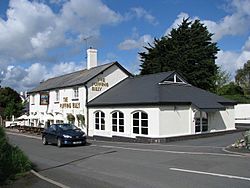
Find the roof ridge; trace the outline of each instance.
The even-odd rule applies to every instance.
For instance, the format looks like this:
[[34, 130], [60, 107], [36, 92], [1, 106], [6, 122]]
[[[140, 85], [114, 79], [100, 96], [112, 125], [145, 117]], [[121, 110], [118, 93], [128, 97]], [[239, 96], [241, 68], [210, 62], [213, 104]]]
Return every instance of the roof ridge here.
[[111, 62], [109, 63], [108, 63], [96, 66], [89, 69], [85, 68], [86, 69], [79, 70], [69, 73], [57, 76], [50, 78], [49, 78], [43, 82], [47, 82], [46, 81], [58, 78], [66, 76], [80, 72], [82, 72], [93, 69], [101, 67], [106, 65], [113, 64], [116, 62]]
[[162, 74], [171, 73], [171, 74], [177, 71], [165, 71], [163, 72], [153, 73], [142, 75], [136, 75], [132, 78], [136, 78], [150, 76], [156, 76]]

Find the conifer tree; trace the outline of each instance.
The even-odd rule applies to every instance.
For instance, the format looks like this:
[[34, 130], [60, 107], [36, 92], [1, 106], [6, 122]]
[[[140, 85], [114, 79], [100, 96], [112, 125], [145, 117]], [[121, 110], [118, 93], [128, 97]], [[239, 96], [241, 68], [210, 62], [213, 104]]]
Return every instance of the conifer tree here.
[[149, 47], [145, 47], [146, 51], [138, 54], [141, 56], [142, 65], [141, 63], [141, 73], [142, 75], [160, 72], [169, 71], [177, 71], [185, 77], [189, 83], [200, 88], [212, 91], [215, 91], [216, 87], [216, 76], [218, 72], [218, 67], [215, 63], [216, 55], [219, 50], [216, 43], [212, 42], [212, 38], [213, 34], [209, 33], [206, 26], [201, 23], [199, 19], [192, 22], [188, 19], [184, 19], [179, 27], [171, 30], [170, 34], [159, 39], [154, 40], [153, 44], [149, 44]]

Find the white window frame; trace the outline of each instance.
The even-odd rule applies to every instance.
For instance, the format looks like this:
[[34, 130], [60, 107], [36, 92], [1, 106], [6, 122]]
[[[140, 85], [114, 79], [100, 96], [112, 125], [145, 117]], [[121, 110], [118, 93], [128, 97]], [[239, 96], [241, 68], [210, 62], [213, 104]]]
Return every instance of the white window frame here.
[[57, 90], [55, 91], [56, 95], [56, 101], [57, 103], [60, 99], [60, 94], [59, 90]]
[[[165, 81], [162, 82], [165, 83], [180, 83], [187, 84], [185, 81], [176, 74], [174, 74], [173, 77], [173, 81], [169, 81], [167, 80], [171, 77], [170, 76], [172, 76], [171, 74]], [[178, 78], [180, 81], [177, 81]]]
[[[124, 113], [120, 111], [115, 111], [111, 113], [112, 121], [111, 119], [112, 123], [111, 122], [112, 126], [112, 132], [115, 132], [124, 133], [125, 130], [123, 129], [125, 128], [124, 125], [125, 123], [124, 122]], [[115, 115], [113, 114], [116, 114], [116, 118], [112, 117]], [[116, 120], [116, 124], [115, 125], [114, 120]], [[116, 127], [116, 130], [113, 129]], [[123, 117], [121, 117], [121, 113], [122, 115]], [[123, 123], [121, 123], [122, 121]]]
[[[206, 132], [204, 133], [208, 132], [208, 123], [209, 125], [208, 118], [208, 113], [203, 111], [197, 111], [197, 113], [196, 111], [194, 115], [195, 129], [195, 133], [202, 133]], [[198, 118], [195, 117], [196, 113], [200, 115], [199, 116]], [[196, 131], [196, 127], [199, 127], [199, 131]], [[206, 127], [207, 130], [204, 131], [204, 127]], [[197, 121], [198, 119], [198, 123]]]
[[74, 99], [78, 99], [79, 97], [79, 89], [80, 88], [77, 87], [73, 88], [73, 97]]
[[[149, 124], [148, 118], [149, 120], [148, 115], [149, 114], [143, 111], [136, 111], [132, 113], [132, 133], [136, 135], [147, 135], [149, 134], [149, 129], [148, 122]], [[134, 124], [134, 120], [140, 121], [139, 122], [138, 126], [135, 126]], [[139, 130], [139, 132], [137, 133], [134, 132], [134, 128], [137, 127]], [[138, 118], [134, 118], [134, 114], [137, 114], [135, 113], [139, 113], [139, 117]], [[142, 114], [146, 114], [147, 116], [146, 120], [145, 118], [142, 118]], [[145, 129], [148, 131], [146, 132], [148, 133], [144, 134], [142, 130]], [[146, 126], [141, 125], [144, 124], [141, 122], [146, 121], [147, 126], [146, 124]]]
[[34, 105], [35, 103], [35, 95], [33, 93], [31, 96], [31, 105]]
[[105, 130], [105, 113], [101, 111], [96, 111], [94, 114], [94, 122], [95, 130]]

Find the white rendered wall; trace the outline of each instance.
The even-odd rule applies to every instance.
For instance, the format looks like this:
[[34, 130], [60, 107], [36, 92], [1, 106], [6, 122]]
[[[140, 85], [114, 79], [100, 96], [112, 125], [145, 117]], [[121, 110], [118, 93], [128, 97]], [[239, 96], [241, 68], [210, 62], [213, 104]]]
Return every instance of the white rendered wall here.
[[[133, 138], [137, 136], [152, 137], [158, 137], [159, 135], [159, 108], [157, 107], [152, 107], [144, 106], [146, 107], [141, 107], [133, 106], [135, 107], [130, 107], [104, 108], [96, 108], [90, 107], [89, 110], [89, 135], [92, 136], [97, 135], [102, 136], [111, 137], [114, 135], [126, 137], [131, 137]], [[133, 134], [133, 130], [132, 113], [139, 110], [140, 111], [146, 112], [148, 115], [148, 135], [145, 135]], [[114, 132], [112, 132], [112, 117], [111, 113], [118, 110], [122, 112], [123, 114], [124, 112], [124, 133]], [[105, 130], [96, 130], [95, 127], [95, 118], [94, 113], [99, 110], [100, 110], [105, 113]]]
[[[89, 135], [92, 136], [96, 135], [101, 136], [111, 137], [115, 135], [119, 136], [130, 137], [134, 138], [137, 136], [141, 136], [154, 138], [161, 137], [168, 137], [186, 135], [195, 134], [195, 129], [194, 114], [196, 109], [192, 106], [181, 106], [168, 106], [152, 107], [144, 106], [142, 107], [138, 106], [125, 108], [119, 107], [113, 108], [103, 107], [97, 108], [89, 107]], [[212, 112], [208, 113], [208, 132], [228, 130], [231, 130], [235, 129], [234, 118], [234, 110], [233, 106], [223, 111]], [[132, 113], [138, 110], [143, 111], [148, 114], [148, 135], [143, 135], [133, 134], [133, 130]], [[125, 124], [124, 129], [124, 133], [112, 132], [112, 118], [111, 113], [116, 110], [120, 111], [124, 113], [124, 120]], [[105, 130], [95, 130], [95, 120], [94, 113], [99, 110], [105, 113]]]
[[[72, 113], [75, 117], [75, 124], [78, 125], [77, 119], [76, 116], [78, 114], [82, 114], [86, 117], [87, 117], [86, 104], [86, 90], [84, 86], [80, 86], [78, 87], [79, 95], [78, 100], [75, 100], [73, 87], [61, 89], [58, 89], [59, 93], [59, 101], [56, 100], [56, 90], [53, 90], [49, 91], [49, 105], [40, 105], [40, 94], [38, 93], [35, 94], [35, 102], [34, 104], [30, 103], [30, 114], [33, 113], [33, 114], [36, 112], [40, 120], [44, 119], [43, 116], [44, 116], [42, 113], [46, 114], [49, 113], [53, 114], [55, 117], [57, 113], [63, 114], [63, 118], [64, 122], [67, 122], [67, 115], [68, 113]], [[71, 107], [63, 108], [60, 105], [64, 103], [71, 103]], [[79, 108], [74, 108], [72, 104], [73, 103], [80, 103], [80, 104]], [[66, 96], [68, 98], [68, 102], [66, 102], [63, 100]], [[32, 101], [32, 95], [30, 95], [30, 101]]]
[[248, 124], [250, 124], [250, 104], [237, 104], [239, 105], [235, 105], [235, 123]]
[[[112, 66], [101, 74], [98, 75], [98, 76], [91, 80], [87, 83], [88, 91], [88, 101], [90, 101], [99, 95], [112, 87], [121, 81], [128, 77], [128, 75], [121, 70], [118, 66], [114, 65], [115, 66]], [[98, 82], [98, 79], [102, 79], [103, 78], [105, 79], [105, 83], [108, 83], [108, 87], [103, 87], [102, 86], [101, 91], [93, 91], [92, 89], [92, 85]]]
[[[30, 97], [29, 102], [30, 100], [30, 114], [38, 113], [42, 112], [46, 112], [47, 108], [47, 105], [40, 105], [40, 94], [38, 93], [34, 93], [36, 94], [32, 94], [28, 97]], [[34, 100], [31, 98], [35, 97], [34, 98]], [[34, 101], [34, 103], [32, 102]]]
[[232, 107], [227, 107], [226, 110], [222, 111], [212, 112], [208, 113], [208, 124], [209, 122], [208, 128], [210, 132], [217, 131], [227, 130], [231, 130], [235, 129], [235, 117], [234, 106], [230, 106]]
[[192, 122], [191, 117], [191, 110], [190, 106], [161, 106], [160, 109], [160, 122], [159, 135], [162, 137], [166, 137], [184, 135], [191, 134], [191, 126]]
[[[56, 101], [56, 90], [50, 90], [49, 93], [49, 105], [40, 105], [40, 95], [39, 93], [35, 93], [35, 102], [36, 103], [32, 104], [32, 93], [30, 96], [30, 115], [32, 112], [32, 114], [36, 113], [40, 119], [43, 119], [42, 114], [43, 113], [45, 114], [50, 113], [54, 115], [58, 113], [64, 114], [63, 115], [64, 122], [67, 122], [67, 113], [71, 113], [76, 117], [77, 114], [83, 114], [85, 117], [85, 124], [87, 123], [87, 119], [86, 96], [86, 89], [84, 85], [81, 86], [77, 86], [79, 89], [79, 96], [78, 100], [74, 100], [74, 87], [70, 87], [59, 89], [59, 94], [60, 98], [59, 101]], [[112, 66], [101, 74], [91, 80], [86, 84], [88, 88], [88, 101], [92, 100], [93, 99], [99, 95], [112, 87], [124, 79], [128, 77], [128, 75], [121, 70], [118, 66], [114, 65], [115, 66]], [[98, 82], [98, 79], [102, 79], [103, 78], [105, 79], [105, 83], [108, 83], [108, 87], [102, 87], [100, 91], [92, 91], [92, 84]], [[62, 108], [60, 105], [64, 103], [80, 103], [80, 108], [74, 108], [71, 106], [70, 108], [66, 107]], [[68, 98], [68, 102], [63, 101], [63, 100], [66, 96]], [[74, 124], [78, 125], [77, 118]]]

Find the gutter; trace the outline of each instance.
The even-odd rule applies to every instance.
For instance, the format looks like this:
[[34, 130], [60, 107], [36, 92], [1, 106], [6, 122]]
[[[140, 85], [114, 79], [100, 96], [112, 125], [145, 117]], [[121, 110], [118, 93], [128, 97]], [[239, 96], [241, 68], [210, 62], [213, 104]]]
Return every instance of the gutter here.
[[84, 86], [86, 90], [86, 99], [85, 104], [87, 112], [87, 116], [86, 120], [88, 121], [86, 121], [87, 127], [87, 136], [89, 136], [89, 115], [88, 100], [88, 89], [85, 83]]

